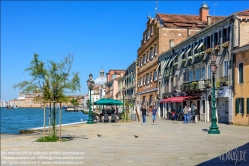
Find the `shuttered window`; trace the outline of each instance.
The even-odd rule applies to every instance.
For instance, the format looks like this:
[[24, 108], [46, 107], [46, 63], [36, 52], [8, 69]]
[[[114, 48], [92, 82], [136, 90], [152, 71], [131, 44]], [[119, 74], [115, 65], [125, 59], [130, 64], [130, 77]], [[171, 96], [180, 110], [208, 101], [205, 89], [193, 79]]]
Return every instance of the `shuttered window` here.
[[236, 113], [242, 113], [243, 115], [244, 111], [244, 98], [237, 98], [236, 101], [235, 105], [236, 103]]
[[249, 115], [249, 98], [247, 98], [247, 115]]
[[243, 63], [239, 63], [238, 67], [239, 71], [238, 75], [239, 77], [239, 81], [238, 79], [239, 83], [243, 83]]

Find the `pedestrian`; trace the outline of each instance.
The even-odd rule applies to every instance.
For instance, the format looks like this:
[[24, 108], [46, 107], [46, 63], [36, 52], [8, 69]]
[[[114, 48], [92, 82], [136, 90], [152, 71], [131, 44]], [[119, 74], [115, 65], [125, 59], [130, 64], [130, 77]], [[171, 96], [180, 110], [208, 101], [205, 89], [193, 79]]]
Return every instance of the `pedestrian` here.
[[156, 122], [156, 116], [157, 110], [155, 106], [152, 108], [152, 121], [153, 121], [152, 125], [157, 125]]
[[188, 112], [188, 123], [190, 123], [190, 122], [191, 118], [190, 120], [191, 116], [191, 107], [189, 105]]
[[186, 104], [184, 110], [183, 108], [184, 118], [184, 124], [187, 124], [188, 122], [188, 108]]
[[146, 115], [147, 117], [146, 112], [147, 112], [146, 109], [145, 105], [143, 105], [140, 111], [141, 111], [142, 115], [141, 113], [143, 121], [142, 125], [147, 125], [146, 122]]

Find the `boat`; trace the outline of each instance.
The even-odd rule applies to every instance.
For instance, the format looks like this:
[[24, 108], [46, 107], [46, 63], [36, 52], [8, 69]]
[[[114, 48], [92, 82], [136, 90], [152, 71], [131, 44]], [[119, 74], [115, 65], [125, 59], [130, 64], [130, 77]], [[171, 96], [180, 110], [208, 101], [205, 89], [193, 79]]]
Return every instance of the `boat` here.
[[17, 105], [12, 108], [16, 109], [18, 108], [18, 107]]
[[65, 110], [65, 112], [78, 112], [78, 109], [74, 109], [76, 108], [73, 106], [68, 106]]

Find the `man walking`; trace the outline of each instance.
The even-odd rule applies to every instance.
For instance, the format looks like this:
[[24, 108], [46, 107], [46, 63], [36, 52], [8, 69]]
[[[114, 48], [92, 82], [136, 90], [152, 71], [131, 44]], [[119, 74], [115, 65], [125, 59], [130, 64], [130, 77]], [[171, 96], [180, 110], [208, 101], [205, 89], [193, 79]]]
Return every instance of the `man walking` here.
[[184, 118], [184, 124], [188, 123], [188, 108], [186, 104], [184, 110], [183, 108]]
[[142, 125], [146, 125], [146, 109], [144, 104], [141, 109], [143, 122]]
[[157, 110], [155, 106], [154, 106], [152, 110], [152, 121], [153, 121], [152, 125], [157, 125], [155, 121], [156, 121], [156, 114]]

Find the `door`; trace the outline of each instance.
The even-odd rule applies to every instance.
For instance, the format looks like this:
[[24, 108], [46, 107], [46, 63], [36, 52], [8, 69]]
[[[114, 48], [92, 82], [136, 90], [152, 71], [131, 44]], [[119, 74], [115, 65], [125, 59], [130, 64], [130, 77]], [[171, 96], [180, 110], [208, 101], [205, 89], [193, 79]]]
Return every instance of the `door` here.
[[198, 116], [198, 122], [200, 119], [200, 100], [197, 100], [197, 116], [198, 114], [197, 118]]
[[163, 117], [163, 103], [160, 103], [160, 117]]

